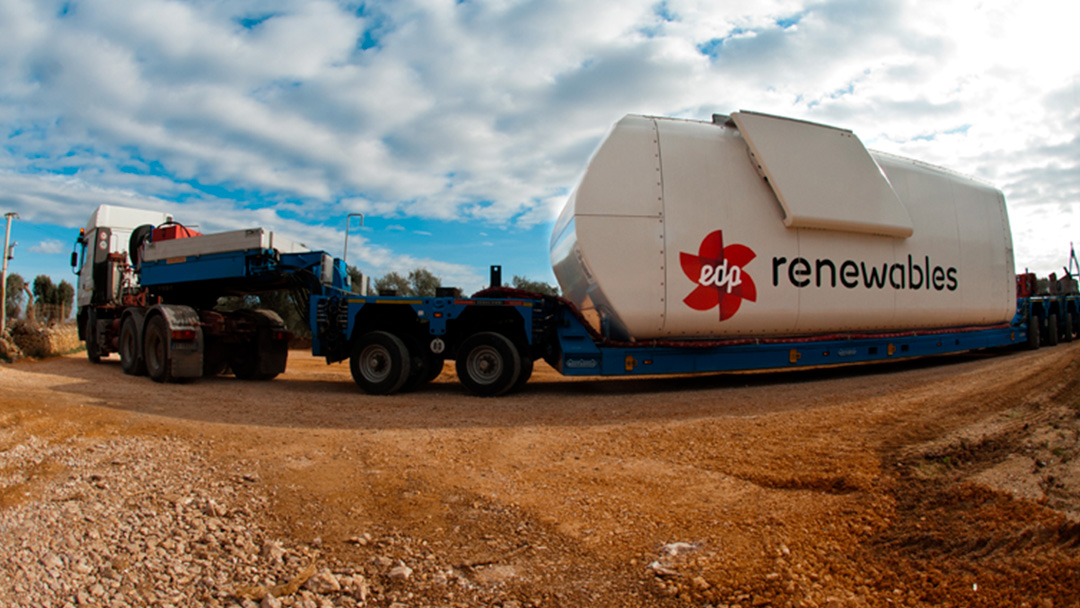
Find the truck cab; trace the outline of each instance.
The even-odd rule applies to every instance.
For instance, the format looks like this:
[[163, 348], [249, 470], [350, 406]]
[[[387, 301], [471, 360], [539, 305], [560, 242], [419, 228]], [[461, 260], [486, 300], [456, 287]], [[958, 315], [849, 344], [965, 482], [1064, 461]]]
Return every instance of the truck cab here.
[[[81, 315], [85, 307], [92, 305], [102, 305], [118, 302], [122, 286], [127, 281], [133, 281], [132, 286], [137, 284], [137, 277], [123, 272], [124, 267], [129, 258], [128, 250], [132, 234], [140, 225], [158, 225], [172, 221], [173, 217], [166, 213], [101, 204], [92, 214], [85, 229], [81, 230], [72, 257], [72, 265], [78, 275], [77, 304]], [[84, 324], [80, 323], [80, 333]]]

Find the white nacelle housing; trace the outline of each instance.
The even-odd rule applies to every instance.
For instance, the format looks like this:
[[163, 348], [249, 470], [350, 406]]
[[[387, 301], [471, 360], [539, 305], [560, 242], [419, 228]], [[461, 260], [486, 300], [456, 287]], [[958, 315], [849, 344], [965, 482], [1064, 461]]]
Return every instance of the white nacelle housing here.
[[975, 180], [912, 160], [867, 151], [851, 131], [750, 112], [742, 112], [708, 123], [628, 115], [616, 124], [596, 152], [558, 220], [551, 241], [551, 262], [564, 294], [584, 310], [593, 309], [608, 321], [615, 336], [637, 339], [730, 336], [776, 336], [987, 325], [1010, 321], [1016, 308], [1011, 236], [1002, 192]]

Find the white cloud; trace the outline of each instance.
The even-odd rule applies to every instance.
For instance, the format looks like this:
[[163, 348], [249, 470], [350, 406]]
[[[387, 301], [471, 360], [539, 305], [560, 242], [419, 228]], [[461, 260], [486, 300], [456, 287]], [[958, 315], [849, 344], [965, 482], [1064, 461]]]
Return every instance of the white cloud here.
[[35, 245], [29, 247], [28, 251], [35, 253], [49, 255], [54, 255], [68, 252], [68, 246], [64, 243], [58, 240], [49, 239], [49, 240], [42, 241]]

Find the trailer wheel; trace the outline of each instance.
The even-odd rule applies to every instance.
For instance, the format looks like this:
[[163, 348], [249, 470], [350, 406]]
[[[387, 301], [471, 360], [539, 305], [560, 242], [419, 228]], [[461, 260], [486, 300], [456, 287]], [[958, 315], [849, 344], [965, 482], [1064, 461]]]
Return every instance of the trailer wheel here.
[[1059, 334], [1057, 316], [1056, 314], [1049, 314], [1047, 322], [1047, 335], [1046, 344], [1049, 346], [1054, 346], [1058, 344], [1059, 340]]
[[1040, 346], [1040, 342], [1041, 324], [1038, 315], [1031, 314], [1028, 321], [1027, 332], [1027, 350], [1037, 350]]
[[524, 388], [533, 373], [534, 366], [534, 362], [528, 355], [521, 358], [521, 366], [522, 368], [518, 378], [511, 390], [511, 392], [516, 392]]
[[137, 323], [134, 317], [128, 317], [122, 324], [119, 345], [122, 371], [129, 375], [146, 375], [146, 367], [139, 346], [139, 340]]
[[395, 393], [403, 387], [410, 374], [411, 364], [408, 348], [396, 335], [380, 331], [374, 331], [361, 336], [354, 347], [350, 359], [350, 368], [353, 378], [357, 385], [367, 393], [382, 395]]
[[98, 339], [96, 328], [96, 315], [91, 311], [87, 318], [84, 334], [86, 347], [87, 357], [90, 362], [96, 364], [100, 363], [102, 354]]
[[1074, 332], [1075, 330], [1073, 316], [1071, 313], [1065, 313], [1064, 320], [1063, 341], [1070, 342], [1074, 339]]
[[421, 385], [427, 383], [431, 378], [429, 377], [433, 366], [432, 358], [422, 347], [419, 341], [413, 338], [401, 337], [402, 341], [409, 353], [409, 372], [406, 381], [398, 392], [406, 392], [413, 391]]
[[406, 341], [406, 345], [411, 355], [411, 366], [409, 376], [401, 391], [405, 392], [414, 390], [420, 386], [431, 382], [440, 375], [444, 367], [442, 358], [426, 351], [419, 343]]
[[521, 357], [512, 342], [503, 335], [492, 332], [480, 332], [466, 339], [459, 348], [456, 360], [456, 371], [459, 379], [472, 393], [482, 396], [499, 396], [511, 390], [521, 375], [522, 368]]
[[433, 381], [441, 375], [444, 367], [444, 360], [434, 356], [428, 356], [428, 372], [424, 380], [425, 383]]
[[169, 350], [169, 332], [166, 321], [161, 315], [155, 315], [148, 322], [145, 329], [143, 353], [147, 374], [152, 380], [163, 383], [172, 381], [171, 364]]

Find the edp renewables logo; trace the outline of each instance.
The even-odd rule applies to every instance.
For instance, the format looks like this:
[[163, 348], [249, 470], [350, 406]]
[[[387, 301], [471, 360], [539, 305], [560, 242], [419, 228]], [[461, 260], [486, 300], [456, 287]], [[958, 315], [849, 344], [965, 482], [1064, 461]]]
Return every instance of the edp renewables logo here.
[[[784, 282], [798, 288], [894, 289], [899, 290], [957, 291], [958, 286], [958, 269], [934, 264], [929, 255], [920, 260], [909, 254], [905, 262], [870, 263], [848, 259], [838, 262], [831, 259], [775, 256], [771, 261], [772, 286], [778, 287]], [[756, 285], [745, 268], [756, 256], [755, 252], [743, 244], [724, 244], [722, 230], [710, 232], [702, 241], [697, 254], [681, 252], [680, 261], [684, 273], [696, 286], [682, 301], [692, 309], [702, 311], [718, 308], [720, 322], [736, 315], [744, 299], [755, 303], [757, 297]]]
[[798, 288], [810, 287], [884, 289], [888, 287], [898, 290], [915, 290], [954, 291], [958, 288], [957, 269], [933, 264], [929, 255], [918, 261], [908, 254], [906, 262], [869, 264], [864, 261], [846, 260], [839, 263], [827, 258], [811, 260], [800, 257], [789, 260], [785, 257], [772, 257], [772, 285], [777, 288], [784, 280]]

